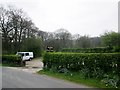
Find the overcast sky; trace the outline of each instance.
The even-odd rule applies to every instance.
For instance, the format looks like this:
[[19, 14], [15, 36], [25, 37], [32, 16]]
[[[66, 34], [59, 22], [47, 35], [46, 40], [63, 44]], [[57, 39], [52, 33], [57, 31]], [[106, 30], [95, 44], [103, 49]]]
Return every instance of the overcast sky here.
[[26, 12], [28, 15], [39, 29], [45, 31], [52, 32], [57, 30], [58, 29], [62, 28], [67, 29], [70, 33], [75, 34], [85, 35], [94, 36], [98, 36], [102, 34], [106, 31], [118, 31], [118, 1], [120, 0], [0, 0], [0, 4], [7, 5], [14, 5], [18, 8], [22, 8], [24, 12]]

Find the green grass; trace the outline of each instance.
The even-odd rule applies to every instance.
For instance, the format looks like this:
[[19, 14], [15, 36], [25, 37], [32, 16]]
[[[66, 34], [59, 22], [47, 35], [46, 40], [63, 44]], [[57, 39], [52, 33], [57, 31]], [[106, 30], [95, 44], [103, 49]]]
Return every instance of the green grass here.
[[80, 75], [80, 73], [74, 72], [73, 72], [71, 77], [71, 74], [67, 74], [69, 75], [62, 73], [54, 72], [46, 70], [42, 70], [37, 73], [41, 74], [45, 74], [49, 76], [52, 76], [53, 77], [62, 79], [74, 82], [78, 84], [82, 84], [88, 86], [92, 88], [108, 88], [110, 87], [106, 87], [105, 84], [103, 84], [100, 80], [92, 79], [85, 79], [83, 75]]
[[4, 64], [2, 64], [4, 63], [0, 64], [0, 66], [12, 67], [19, 67], [19, 65], [11, 64], [6, 64], [8, 63]]

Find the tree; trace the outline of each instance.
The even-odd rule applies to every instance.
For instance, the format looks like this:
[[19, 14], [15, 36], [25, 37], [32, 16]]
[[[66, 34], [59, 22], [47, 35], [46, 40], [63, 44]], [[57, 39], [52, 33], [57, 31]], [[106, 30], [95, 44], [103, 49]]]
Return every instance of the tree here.
[[102, 41], [105, 46], [113, 47], [117, 47], [120, 46], [120, 33], [112, 32], [109, 32], [105, 33], [105, 34], [100, 37], [102, 37]]
[[62, 29], [57, 29], [59, 30], [55, 31], [55, 37], [56, 41], [58, 41], [59, 46], [60, 44], [60, 49], [65, 48], [70, 48], [72, 45], [72, 36], [70, 32], [68, 32], [68, 30], [61, 28]]
[[44, 34], [46, 38], [44, 38], [44, 42], [45, 46], [44, 44], [45, 47], [50, 46], [52, 46], [53, 47], [55, 51], [59, 51], [63, 48], [70, 48], [72, 45], [72, 37], [71, 33], [70, 33], [65, 29], [59, 29], [54, 32], [50, 32], [44, 33]]
[[101, 47], [102, 46], [101, 43], [101, 37], [91, 37], [90, 39], [90, 43], [92, 44], [90, 44], [92, 48], [97, 47]]
[[77, 47], [82, 48], [87, 48], [91, 47], [90, 40], [90, 38], [89, 37], [85, 35], [86, 36], [82, 36], [76, 40]]
[[42, 53], [43, 48], [42, 50], [42, 48], [43, 44], [42, 46], [42, 42], [41, 38], [27, 38], [22, 42], [22, 46], [20, 51], [26, 51], [33, 52], [35, 56], [36, 57], [40, 57]]
[[9, 49], [9, 41], [10, 39], [9, 34], [12, 29], [9, 25], [10, 25], [10, 17], [9, 19], [10, 15], [7, 10], [2, 7], [0, 7], [0, 13], [1, 11], [0, 16], [0, 32], [2, 32], [2, 42], [4, 46], [3, 49], [6, 49], [4, 48]]
[[23, 9], [16, 9], [15, 7], [11, 6], [6, 9], [4, 7], [0, 6], [0, 31], [2, 34], [3, 51], [3, 52], [6, 51], [10, 53], [14, 53], [18, 51], [20, 51], [21, 46], [23, 41], [27, 38], [36, 38], [37, 36], [37, 34], [39, 30], [34, 24], [30, 18], [28, 18], [28, 16], [21, 10]]

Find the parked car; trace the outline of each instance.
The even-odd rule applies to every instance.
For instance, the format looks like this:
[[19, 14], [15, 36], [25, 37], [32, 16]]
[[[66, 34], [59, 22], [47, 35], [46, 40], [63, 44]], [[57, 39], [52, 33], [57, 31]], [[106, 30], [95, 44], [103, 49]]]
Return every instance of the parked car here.
[[25, 61], [30, 60], [34, 58], [33, 53], [34, 52], [17, 52], [16, 55], [20, 55], [23, 61]]

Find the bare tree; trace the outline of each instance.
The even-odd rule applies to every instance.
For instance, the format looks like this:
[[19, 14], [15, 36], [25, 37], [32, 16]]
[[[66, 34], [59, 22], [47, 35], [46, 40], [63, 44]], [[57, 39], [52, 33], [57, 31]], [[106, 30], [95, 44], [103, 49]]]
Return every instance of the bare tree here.
[[85, 35], [86, 36], [82, 36], [76, 40], [76, 45], [77, 43], [78, 48], [87, 48], [91, 47], [90, 40], [90, 38], [89, 37]]
[[22, 10], [23, 9], [17, 9], [14, 7], [8, 7], [8, 9], [5, 9], [5, 8], [1, 6], [0, 9], [0, 30], [2, 34], [3, 39], [2, 37], [3, 45], [4, 49], [8, 50], [11, 49], [15, 52], [19, 50], [20, 50], [21, 45], [23, 40], [27, 38], [32, 38], [37, 36], [37, 33], [39, 29], [38, 29], [30, 19]]
[[0, 13], [1, 11], [0, 16], [0, 30], [2, 33], [2, 40], [4, 48], [3, 49], [5, 49], [5, 48], [8, 49], [9, 45], [9, 40], [11, 40], [11, 38], [9, 36], [10, 31], [12, 31], [12, 27], [10, 27], [10, 22], [11, 20], [10, 15], [8, 11], [2, 7], [0, 7]]
[[65, 29], [59, 29], [54, 32], [52, 33], [49, 32], [47, 36], [48, 36], [47, 40], [46, 41], [46, 46], [53, 46], [56, 51], [58, 51], [62, 49], [63, 48], [70, 48], [72, 45], [72, 37], [71, 33], [70, 33]]

